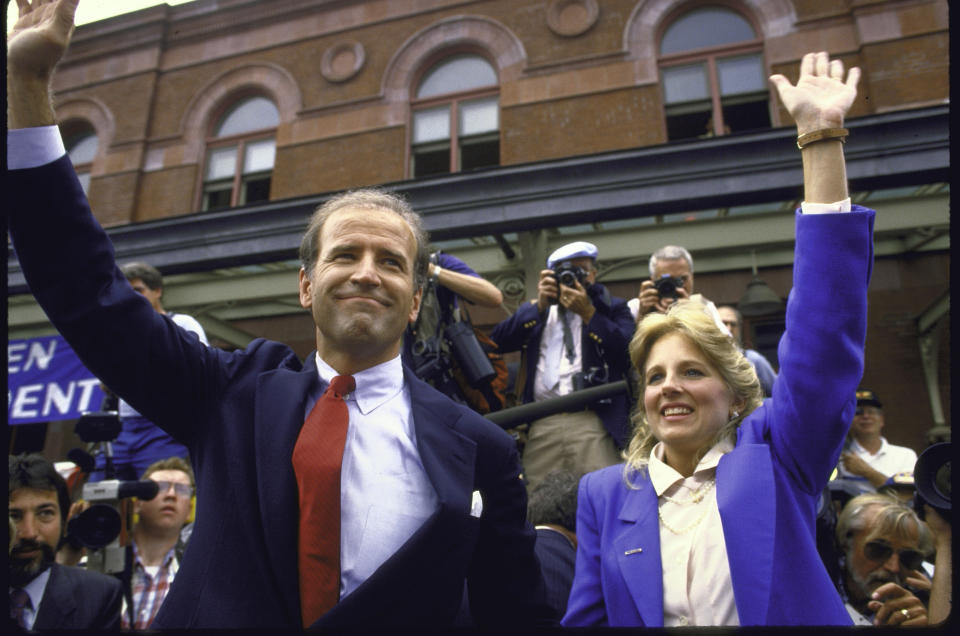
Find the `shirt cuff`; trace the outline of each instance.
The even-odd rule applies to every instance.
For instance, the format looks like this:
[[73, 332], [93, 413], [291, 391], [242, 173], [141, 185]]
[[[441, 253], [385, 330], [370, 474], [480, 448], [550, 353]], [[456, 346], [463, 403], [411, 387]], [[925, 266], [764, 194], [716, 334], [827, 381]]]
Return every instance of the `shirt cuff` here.
[[801, 212], [804, 214], [815, 214], [842, 213], [851, 211], [851, 200], [849, 197], [845, 199], [837, 202], [827, 204], [825, 203], [815, 203], [801, 202]]
[[66, 154], [65, 148], [57, 125], [7, 130], [7, 166], [9, 170], [34, 168], [51, 163]]

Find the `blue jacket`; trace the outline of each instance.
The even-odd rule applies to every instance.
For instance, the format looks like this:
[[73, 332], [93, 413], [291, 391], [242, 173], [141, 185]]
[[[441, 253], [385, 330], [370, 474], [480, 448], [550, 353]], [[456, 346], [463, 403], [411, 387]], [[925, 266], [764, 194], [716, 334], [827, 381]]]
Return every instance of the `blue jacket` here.
[[[788, 300], [785, 331], [778, 348], [781, 369], [771, 398], [742, 421], [734, 450], [721, 458], [716, 475], [717, 499], [731, 572], [735, 601], [741, 625], [777, 625], [850, 624], [849, 616], [817, 553], [815, 535], [816, 503], [838, 459], [855, 407], [854, 395], [863, 371], [867, 289], [872, 267], [872, 231], [875, 212], [856, 206], [849, 214], [797, 215], [794, 287]], [[576, 573], [563, 625], [663, 626], [663, 600], [658, 501], [646, 472], [634, 476], [635, 490], [625, 486], [622, 464], [585, 475], [579, 487], [577, 531], [578, 545]]]
[[[627, 348], [635, 328], [635, 323], [625, 301], [619, 298], [611, 297], [602, 284], [595, 283], [586, 290], [596, 310], [591, 320], [581, 328], [582, 369], [587, 372], [591, 367], [602, 368], [608, 364], [608, 382], [626, 379], [630, 364]], [[534, 383], [543, 332], [547, 315], [538, 311], [536, 301], [523, 303], [513, 315], [496, 325], [491, 333], [491, 338], [503, 353], [526, 350], [526, 380], [523, 393], [523, 403], [533, 402]], [[622, 393], [591, 406], [619, 448], [623, 448], [630, 439], [629, 411], [630, 405], [626, 394]]]
[[[307, 400], [319, 382], [312, 354], [304, 365], [286, 345], [257, 338], [243, 351], [229, 352], [207, 346], [150, 307], [146, 299], [134, 292], [114, 262], [113, 245], [94, 219], [66, 155], [49, 165], [9, 172], [8, 219], [17, 254], [32, 292], [55, 326], [91, 371], [189, 450], [197, 484], [197, 520], [179, 572], [152, 626], [156, 628], [301, 628], [297, 566], [298, 500], [291, 454], [302, 424]], [[501, 429], [476, 413], [452, 402], [405, 370], [418, 449], [427, 474], [439, 497], [439, 510], [364, 583], [315, 623], [316, 627], [375, 629], [446, 624], [457, 614], [465, 579], [469, 586], [471, 609], [478, 625], [548, 622], [553, 615], [543, 602], [543, 583], [534, 551], [535, 530], [525, 522], [526, 499], [515, 444]], [[470, 515], [472, 492], [478, 490], [484, 505], [480, 517]]]

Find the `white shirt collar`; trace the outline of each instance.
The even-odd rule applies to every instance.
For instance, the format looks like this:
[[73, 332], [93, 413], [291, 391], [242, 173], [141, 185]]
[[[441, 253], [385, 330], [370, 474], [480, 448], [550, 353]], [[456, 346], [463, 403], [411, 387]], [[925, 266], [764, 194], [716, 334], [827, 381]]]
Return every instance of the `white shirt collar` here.
[[[22, 588], [30, 598], [32, 612], [35, 616], [45, 591], [46, 586], [49, 580], [52, 570], [53, 565], [51, 565]], [[9, 591], [12, 591], [12, 586]]]
[[[664, 448], [662, 442], [658, 442], [651, 451], [648, 466], [649, 476], [658, 497], [674, 484], [685, 479], [681, 474], [664, 461]], [[715, 470], [722, 456], [735, 448], [731, 440], [721, 440], [710, 449], [698, 463], [693, 474], [703, 473], [709, 470], [709, 474], [699, 475], [705, 479], [710, 477]]]
[[[401, 357], [399, 353], [395, 358], [375, 366], [353, 374], [356, 385], [355, 391], [344, 399], [355, 399], [361, 413], [366, 415], [389, 400], [401, 391], [404, 383]], [[319, 378], [325, 386], [329, 384], [332, 378], [340, 374], [329, 365], [316, 353], [316, 364]]]

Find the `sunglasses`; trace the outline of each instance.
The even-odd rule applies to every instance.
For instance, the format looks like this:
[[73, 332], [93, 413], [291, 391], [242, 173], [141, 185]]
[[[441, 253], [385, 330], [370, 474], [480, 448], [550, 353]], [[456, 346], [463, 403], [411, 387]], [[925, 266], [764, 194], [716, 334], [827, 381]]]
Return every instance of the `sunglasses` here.
[[[894, 552], [893, 548], [888, 544], [878, 541], [869, 541], [864, 546], [864, 555], [871, 561], [881, 563], [886, 562]], [[923, 560], [923, 556], [919, 551], [907, 549], [899, 551], [897, 554], [902, 567], [909, 570], [915, 570], [919, 568]]]
[[878, 415], [882, 412], [880, 408], [869, 406], [864, 407], [858, 406], [855, 410], [855, 415], [861, 416], [865, 414], [865, 413], [874, 415]]
[[156, 481], [159, 489], [158, 493], [162, 494], [167, 492], [172, 485], [177, 495], [188, 497], [193, 494], [193, 489], [190, 485], [176, 482], [166, 481]]

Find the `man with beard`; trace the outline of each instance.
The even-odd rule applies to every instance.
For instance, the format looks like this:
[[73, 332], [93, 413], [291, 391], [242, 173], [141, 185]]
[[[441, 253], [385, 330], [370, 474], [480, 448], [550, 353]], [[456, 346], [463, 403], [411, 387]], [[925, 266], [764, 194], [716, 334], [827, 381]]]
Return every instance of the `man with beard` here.
[[841, 556], [842, 585], [840, 591], [845, 600], [848, 611], [857, 625], [896, 626], [924, 626], [928, 624], [928, 610], [914, 592], [931, 590], [931, 582], [920, 570], [922, 561], [932, 550], [932, 537], [929, 529], [910, 507], [887, 495], [869, 493], [852, 498], [845, 506], [838, 519], [836, 537]]
[[9, 456], [9, 516], [16, 528], [16, 539], [9, 557], [9, 585], [11, 620], [22, 628], [30, 630], [61, 629], [118, 629], [120, 625], [121, 582], [113, 577], [55, 563], [55, 552], [64, 530], [69, 501], [66, 483], [53, 466], [39, 454]]

